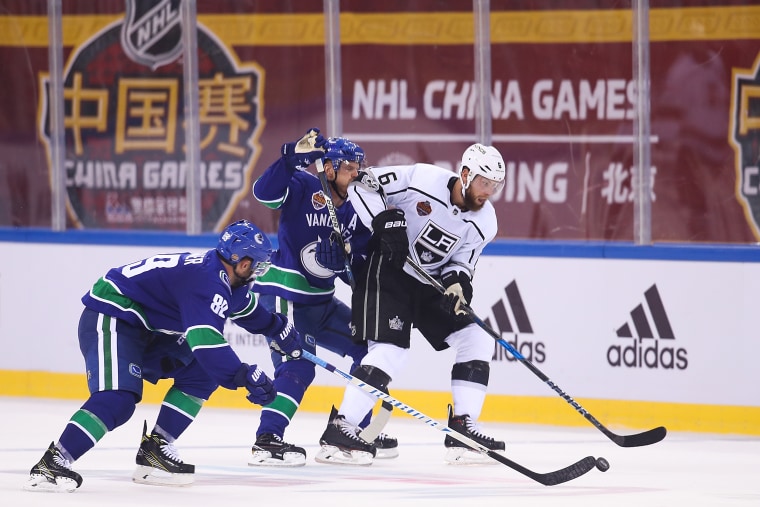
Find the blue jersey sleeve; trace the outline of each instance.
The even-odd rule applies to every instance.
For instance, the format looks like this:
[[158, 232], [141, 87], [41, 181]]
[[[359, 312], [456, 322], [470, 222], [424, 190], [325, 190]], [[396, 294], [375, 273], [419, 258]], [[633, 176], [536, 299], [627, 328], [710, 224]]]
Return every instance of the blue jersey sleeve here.
[[265, 170], [263, 174], [257, 179], [253, 186], [253, 195], [259, 202], [272, 209], [276, 209], [280, 208], [289, 195], [289, 187], [292, 178], [295, 173], [294, 169], [288, 167], [283, 158], [279, 158]]

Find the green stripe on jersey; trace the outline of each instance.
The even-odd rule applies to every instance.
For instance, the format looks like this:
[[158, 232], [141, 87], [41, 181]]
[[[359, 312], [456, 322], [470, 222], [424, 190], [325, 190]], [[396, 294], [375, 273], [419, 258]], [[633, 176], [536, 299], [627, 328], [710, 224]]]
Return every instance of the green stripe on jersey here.
[[334, 288], [324, 289], [311, 286], [303, 274], [275, 266], [271, 266], [265, 275], [261, 277], [257, 277], [256, 282], [257, 285], [276, 286], [284, 288], [296, 293], [315, 295], [330, 295], [334, 294]]
[[163, 403], [188, 416], [192, 419], [198, 414], [205, 400], [185, 393], [174, 387], [171, 387], [164, 398]]
[[124, 311], [130, 311], [138, 315], [143, 324], [150, 329], [153, 330], [148, 324], [147, 317], [140, 304], [135, 302], [121, 293], [113, 282], [109, 281], [105, 277], [101, 277], [93, 286], [90, 292], [97, 299], [103, 300]]
[[229, 314], [229, 318], [238, 318], [242, 316], [247, 316], [251, 314], [254, 310], [257, 304], [257, 300], [255, 294], [249, 291], [250, 297], [250, 302], [245, 308], [240, 311]]
[[103, 385], [98, 387], [102, 390], [109, 390], [113, 389], [113, 381], [114, 373], [113, 356], [111, 347], [112, 343], [112, 337], [110, 329], [111, 325], [112, 317], [107, 315], [103, 315], [101, 332], [103, 337], [102, 341], [103, 373], [102, 371]]
[[222, 334], [214, 328], [207, 326], [200, 326], [198, 327], [190, 327], [186, 333], [186, 340], [191, 349], [194, 350], [198, 347], [213, 347], [223, 345], [228, 345]]
[[263, 410], [270, 410], [279, 413], [290, 421], [297, 410], [299, 406], [294, 400], [288, 397], [278, 394], [275, 399], [271, 404], [265, 406]]
[[80, 409], [71, 417], [70, 421], [84, 430], [94, 442], [99, 441], [109, 430], [99, 418], [87, 410]]

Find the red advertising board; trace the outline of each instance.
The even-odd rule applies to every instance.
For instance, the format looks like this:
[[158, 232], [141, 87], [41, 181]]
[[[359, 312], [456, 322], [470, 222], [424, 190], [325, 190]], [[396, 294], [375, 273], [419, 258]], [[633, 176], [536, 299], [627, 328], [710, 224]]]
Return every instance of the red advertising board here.
[[[637, 95], [632, 66], [632, 10], [602, 1], [569, 3], [560, 11], [554, 2], [490, 2], [492, 143], [503, 153], [507, 168], [507, 183], [493, 201], [499, 217], [498, 238], [629, 240], [633, 239], [633, 129]], [[178, 0], [151, 2], [129, 0], [122, 5], [93, 8], [90, 2], [64, 2], [64, 76], [67, 210], [69, 227], [185, 230], [186, 209], [183, 74]], [[760, 173], [757, 168], [760, 125], [760, 35], [752, 21], [760, 18], [760, 6], [737, 1], [715, 7], [706, 2], [651, 2], [650, 24], [652, 237], [653, 241], [751, 243], [760, 238]], [[324, 17], [319, 1], [305, 6], [276, 2], [199, 2], [198, 17], [202, 230], [217, 230], [233, 218], [252, 218], [272, 232], [277, 218], [250, 196], [250, 184], [279, 153], [280, 145], [313, 126], [326, 127]], [[371, 164], [430, 162], [455, 169], [463, 149], [476, 140], [477, 88], [474, 81], [474, 21], [470, 3], [454, 2], [391, 2], [382, 4], [349, 1], [341, 3], [341, 134], [363, 145]], [[0, 225], [50, 226], [49, 93], [45, 1], [11, 2], [0, 22], [6, 29], [0, 41], [0, 60], [14, 79], [4, 79], [0, 105]]]

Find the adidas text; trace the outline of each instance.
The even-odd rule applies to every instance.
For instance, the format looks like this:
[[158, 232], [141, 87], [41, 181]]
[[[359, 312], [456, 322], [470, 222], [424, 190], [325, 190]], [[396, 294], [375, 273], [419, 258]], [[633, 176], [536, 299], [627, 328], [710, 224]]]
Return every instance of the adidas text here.
[[[545, 344], [539, 341], [519, 340], [519, 335], [515, 334], [513, 340], [505, 340], [510, 344], [524, 357], [531, 362], [539, 364], [544, 363], [546, 359]], [[494, 352], [492, 358], [493, 361], [507, 361], [512, 362], [516, 360], [508, 350], [496, 343], [494, 346]]]
[[619, 345], [610, 346], [607, 351], [607, 360], [610, 365], [616, 367], [641, 367], [685, 370], [688, 366], [687, 351], [683, 348], [678, 348], [661, 346], [662, 340], [657, 340], [647, 343], [634, 339], [630, 345], [623, 347]]

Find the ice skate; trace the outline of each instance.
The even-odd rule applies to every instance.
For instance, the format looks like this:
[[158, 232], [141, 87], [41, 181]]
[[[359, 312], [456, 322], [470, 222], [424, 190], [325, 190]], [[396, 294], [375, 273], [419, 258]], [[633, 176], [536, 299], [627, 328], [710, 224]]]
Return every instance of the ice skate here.
[[376, 455], [376, 449], [375, 445], [364, 440], [357, 435], [361, 429], [347, 422], [344, 416], [337, 413], [333, 407], [327, 426], [320, 440], [321, 449], [315, 458], [317, 462], [324, 463], [366, 466], [372, 464], [373, 459]]
[[290, 467], [304, 466], [306, 461], [306, 453], [304, 449], [285, 442], [277, 435], [269, 433], [258, 436], [252, 448], [252, 457], [249, 461], [249, 465], [254, 466], [267, 466]]
[[147, 423], [144, 423], [143, 435], [136, 459], [137, 468], [133, 474], [133, 482], [155, 485], [182, 486], [193, 484], [194, 478], [195, 465], [185, 464], [180, 458], [174, 445], [159, 435], [147, 435]]
[[398, 440], [384, 433], [380, 433], [373, 442], [376, 449], [376, 459], [389, 459], [398, 457], [399, 453], [398, 446]]
[[[451, 404], [448, 407], [448, 427], [454, 431], [462, 434], [486, 448], [493, 451], [501, 451], [505, 450], [505, 443], [483, 434], [476, 423], [471, 419], [469, 415], [464, 415], [454, 416]], [[452, 464], [494, 464], [498, 462], [462, 443], [451, 436], [447, 435], [444, 442], [447, 452], [445, 459], [446, 462]]]
[[52, 442], [38, 463], [31, 469], [29, 478], [23, 489], [28, 491], [73, 492], [82, 484], [82, 477], [71, 469], [71, 464], [62, 454]]

